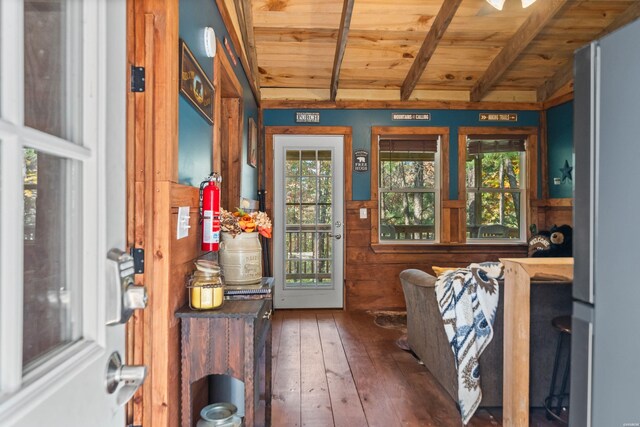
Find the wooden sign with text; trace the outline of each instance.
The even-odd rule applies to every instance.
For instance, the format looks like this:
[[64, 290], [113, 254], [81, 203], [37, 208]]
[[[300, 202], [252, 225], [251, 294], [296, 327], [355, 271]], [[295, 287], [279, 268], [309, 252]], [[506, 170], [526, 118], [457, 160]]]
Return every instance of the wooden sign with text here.
[[517, 114], [513, 113], [479, 113], [479, 121], [486, 121], [513, 122], [517, 122], [518, 118]]
[[421, 120], [430, 121], [431, 117], [430, 113], [392, 113], [392, 120], [394, 121], [405, 120]]

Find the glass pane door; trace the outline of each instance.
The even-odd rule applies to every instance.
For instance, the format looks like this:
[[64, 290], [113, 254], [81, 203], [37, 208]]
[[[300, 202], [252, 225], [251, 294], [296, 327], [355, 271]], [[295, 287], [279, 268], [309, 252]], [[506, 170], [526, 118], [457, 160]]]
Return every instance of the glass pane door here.
[[332, 262], [331, 258], [332, 246], [332, 188], [331, 151], [321, 150], [287, 150], [285, 155], [286, 191], [285, 257], [286, 261], [285, 284], [288, 289], [332, 286]]
[[275, 281], [274, 304], [275, 308], [334, 308], [343, 306], [343, 233], [343, 185], [343, 137], [322, 135], [275, 135], [274, 140], [274, 241], [274, 275]]

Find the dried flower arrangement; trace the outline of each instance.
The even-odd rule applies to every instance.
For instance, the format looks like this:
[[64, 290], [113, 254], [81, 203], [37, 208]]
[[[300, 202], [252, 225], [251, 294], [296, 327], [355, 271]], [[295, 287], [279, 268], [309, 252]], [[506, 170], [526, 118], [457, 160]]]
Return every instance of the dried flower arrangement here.
[[272, 238], [272, 225], [271, 221], [265, 212], [260, 211], [248, 213], [237, 207], [235, 212], [226, 211], [225, 209], [221, 208], [221, 231], [228, 232], [234, 237], [242, 232], [249, 233], [257, 231], [261, 235], [267, 238]]

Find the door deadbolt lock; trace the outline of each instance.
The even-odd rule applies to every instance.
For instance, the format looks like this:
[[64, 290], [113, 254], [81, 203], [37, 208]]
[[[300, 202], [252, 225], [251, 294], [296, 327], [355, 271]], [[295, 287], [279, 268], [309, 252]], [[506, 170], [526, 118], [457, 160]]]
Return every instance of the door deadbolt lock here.
[[120, 407], [128, 402], [145, 380], [147, 374], [147, 370], [146, 366], [134, 366], [124, 365], [118, 352], [113, 352], [110, 357], [107, 365], [106, 382], [106, 389], [109, 394], [113, 394], [118, 388], [121, 383], [122, 385], [116, 397], [117, 403]]
[[133, 258], [128, 254], [118, 249], [111, 249], [107, 255], [108, 260], [107, 295], [107, 314], [106, 321], [107, 325], [125, 324], [132, 315], [134, 310], [139, 309], [144, 309], [147, 304], [148, 298], [145, 286], [136, 286], [134, 283], [134, 277], [135, 271]]

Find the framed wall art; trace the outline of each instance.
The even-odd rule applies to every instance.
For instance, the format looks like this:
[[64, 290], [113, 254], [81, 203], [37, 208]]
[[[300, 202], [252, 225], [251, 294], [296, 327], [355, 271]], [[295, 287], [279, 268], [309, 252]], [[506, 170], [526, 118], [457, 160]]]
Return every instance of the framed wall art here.
[[206, 120], [209, 124], [213, 124], [214, 94], [214, 89], [213, 85], [206, 74], [201, 67], [188, 47], [185, 41], [180, 39], [180, 92]]
[[256, 124], [253, 117], [249, 117], [248, 139], [247, 162], [249, 165], [255, 168], [257, 167], [258, 150], [257, 149], [258, 136], [258, 132]]

